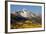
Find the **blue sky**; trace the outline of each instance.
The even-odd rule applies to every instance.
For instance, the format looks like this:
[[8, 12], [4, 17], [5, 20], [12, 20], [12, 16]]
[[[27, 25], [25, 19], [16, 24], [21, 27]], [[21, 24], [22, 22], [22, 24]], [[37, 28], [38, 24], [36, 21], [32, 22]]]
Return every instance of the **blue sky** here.
[[12, 13], [13, 12], [18, 10], [22, 10], [24, 8], [28, 10], [33, 12], [34, 13], [38, 14], [42, 12], [42, 7], [40, 6], [35, 6], [29, 5], [31, 6], [27, 5], [13, 5], [13, 3], [10, 7]]

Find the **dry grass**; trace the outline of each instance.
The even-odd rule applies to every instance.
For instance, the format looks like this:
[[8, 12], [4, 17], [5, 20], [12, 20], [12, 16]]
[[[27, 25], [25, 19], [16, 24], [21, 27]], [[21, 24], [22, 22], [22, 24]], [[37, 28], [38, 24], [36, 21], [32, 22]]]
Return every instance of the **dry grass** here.
[[17, 29], [21, 28], [19, 29], [24, 28], [42, 28], [40, 27], [43, 26], [38, 23], [33, 23], [30, 21], [24, 21], [26, 22], [20, 25], [20, 24], [15, 25], [17, 24], [13, 23], [15, 24], [11, 24], [11, 28], [13, 29]]

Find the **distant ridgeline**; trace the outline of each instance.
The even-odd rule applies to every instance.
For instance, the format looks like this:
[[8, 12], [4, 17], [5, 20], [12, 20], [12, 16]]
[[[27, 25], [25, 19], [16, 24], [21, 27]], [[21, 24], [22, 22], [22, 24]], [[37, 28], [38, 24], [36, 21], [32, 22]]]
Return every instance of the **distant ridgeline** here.
[[16, 13], [17, 15], [22, 17], [27, 18], [36, 17], [36, 15], [30, 11], [29, 11], [25, 9], [24, 9], [20, 11], [17, 11]]
[[41, 18], [35, 14], [30, 11], [23, 9], [24, 10], [15, 11], [15, 14], [11, 14], [11, 20], [15, 21], [14, 20], [20, 21], [23, 20], [30, 20], [34, 21], [41, 22]]

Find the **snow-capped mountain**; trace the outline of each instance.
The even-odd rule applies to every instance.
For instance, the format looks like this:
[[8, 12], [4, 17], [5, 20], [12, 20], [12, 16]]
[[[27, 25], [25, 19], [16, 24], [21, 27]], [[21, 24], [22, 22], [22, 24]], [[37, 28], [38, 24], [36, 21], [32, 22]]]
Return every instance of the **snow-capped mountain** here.
[[41, 18], [39, 18], [39, 16], [35, 14], [30, 11], [26, 10], [28, 9], [25, 9], [21, 10], [15, 11], [15, 13], [11, 13], [11, 22], [18, 21], [23, 21], [28, 20], [32, 20], [33, 23], [38, 23], [36, 22], [41, 23]]
[[27, 9], [23, 9], [14, 13], [18, 14], [17, 15], [22, 17], [29, 18], [36, 17], [36, 15], [30, 11], [27, 10]]

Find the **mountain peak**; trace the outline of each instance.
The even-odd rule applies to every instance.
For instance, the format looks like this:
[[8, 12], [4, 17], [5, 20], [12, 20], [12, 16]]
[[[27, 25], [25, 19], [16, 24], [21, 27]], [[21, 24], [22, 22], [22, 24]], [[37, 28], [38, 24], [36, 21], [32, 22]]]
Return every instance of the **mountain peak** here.
[[24, 8], [22, 10], [24, 11], [28, 9]]

